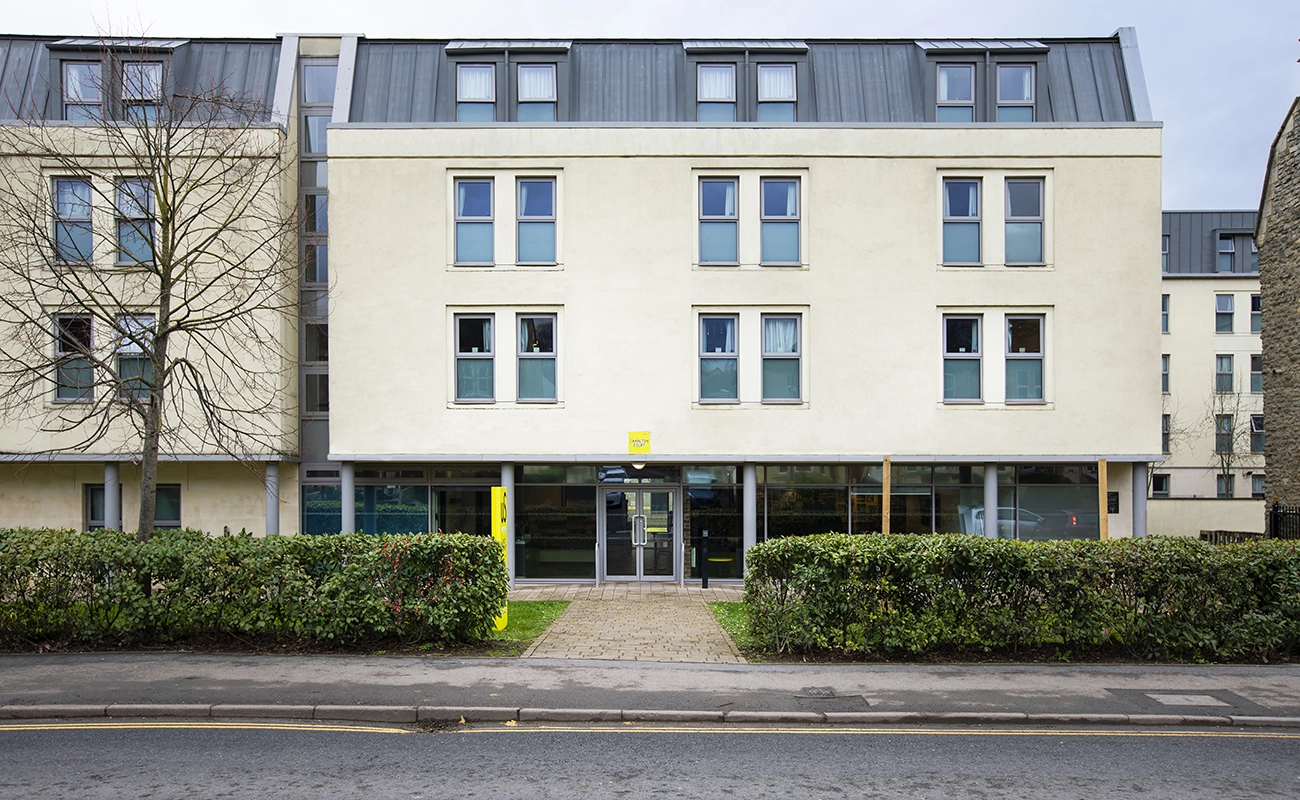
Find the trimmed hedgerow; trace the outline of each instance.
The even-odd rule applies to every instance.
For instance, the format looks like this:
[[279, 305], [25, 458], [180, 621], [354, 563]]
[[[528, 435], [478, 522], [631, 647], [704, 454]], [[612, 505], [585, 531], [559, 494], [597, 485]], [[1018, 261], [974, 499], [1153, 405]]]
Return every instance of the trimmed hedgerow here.
[[746, 600], [753, 638], [769, 651], [835, 651], [860, 656], [917, 656], [960, 653], [987, 653], [1010, 657], [1026, 651], [1055, 658], [1114, 656], [1164, 660], [1252, 661], [1284, 658], [1300, 649], [1300, 544], [1268, 540], [1219, 547], [1188, 539], [1155, 537], [1104, 541], [1020, 542], [959, 535], [823, 535], [770, 540], [747, 551]]
[[295, 536], [254, 537], [245, 533], [213, 537], [193, 530], [159, 531], [147, 542], [137, 543], [133, 534], [58, 530], [0, 529], [0, 647], [24, 646], [49, 641], [90, 643], [107, 640], [145, 645], [197, 636], [273, 637], [321, 643], [347, 643], [375, 638], [407, 641], [473, 642], [486, 637], [506, 598], [508, 579], [500, 547], [492, 538], [462, 534]]

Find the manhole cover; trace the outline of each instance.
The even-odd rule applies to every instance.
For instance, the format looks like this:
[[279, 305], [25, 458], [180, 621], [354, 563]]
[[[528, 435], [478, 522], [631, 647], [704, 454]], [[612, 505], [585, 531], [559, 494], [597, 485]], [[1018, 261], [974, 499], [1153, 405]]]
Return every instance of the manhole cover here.
[[803, 696], [811, 698], [833, 698], [836, 696], [833, 687], [804, 687], [802, 690]]

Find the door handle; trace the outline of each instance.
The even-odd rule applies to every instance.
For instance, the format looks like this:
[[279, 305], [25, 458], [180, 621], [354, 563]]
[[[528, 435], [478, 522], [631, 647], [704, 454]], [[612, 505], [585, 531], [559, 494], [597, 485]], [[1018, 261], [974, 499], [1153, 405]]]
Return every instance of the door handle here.
[[643, 546], [647, 544], [647, 519], [645, 515], [636, 515], [634, 518], [633, 537], [632, 545], [636, 546]]

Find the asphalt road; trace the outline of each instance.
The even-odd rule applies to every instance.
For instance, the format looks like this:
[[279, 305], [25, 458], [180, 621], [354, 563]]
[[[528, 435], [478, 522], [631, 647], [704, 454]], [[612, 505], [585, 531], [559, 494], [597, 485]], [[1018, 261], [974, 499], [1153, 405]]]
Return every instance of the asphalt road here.
[[901, 730], [787, 729], [658, 729], [628, 725], [576, 728], [482, 726], [437, 732], [357, 727], [349, 729], [311, 725], [244, 727], [206, 723], [151, 723], [139, 725], [0, 725], [0, 797], [276, 798], [521, 798], [692, 797], [795, 798], [815, 797], [998, 798], [1293, 798], [1300, 797], [1300, 734], [1287, 732], [1002, 730], [908, 729]]

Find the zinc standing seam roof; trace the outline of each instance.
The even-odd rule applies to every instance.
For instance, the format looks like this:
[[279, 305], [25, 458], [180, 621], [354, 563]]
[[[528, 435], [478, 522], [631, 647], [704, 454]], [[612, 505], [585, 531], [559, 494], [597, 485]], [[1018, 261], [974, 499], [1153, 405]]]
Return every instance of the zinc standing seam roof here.
[[1238, 233], [1255, 231], [1257, 211], [1165, 211], [1162, 216], [1163, 234], [1169, 237], [1168, 274], [1173, 275], [1204, 274], [1216, 274], [1218, 237], [1220, 231]]

